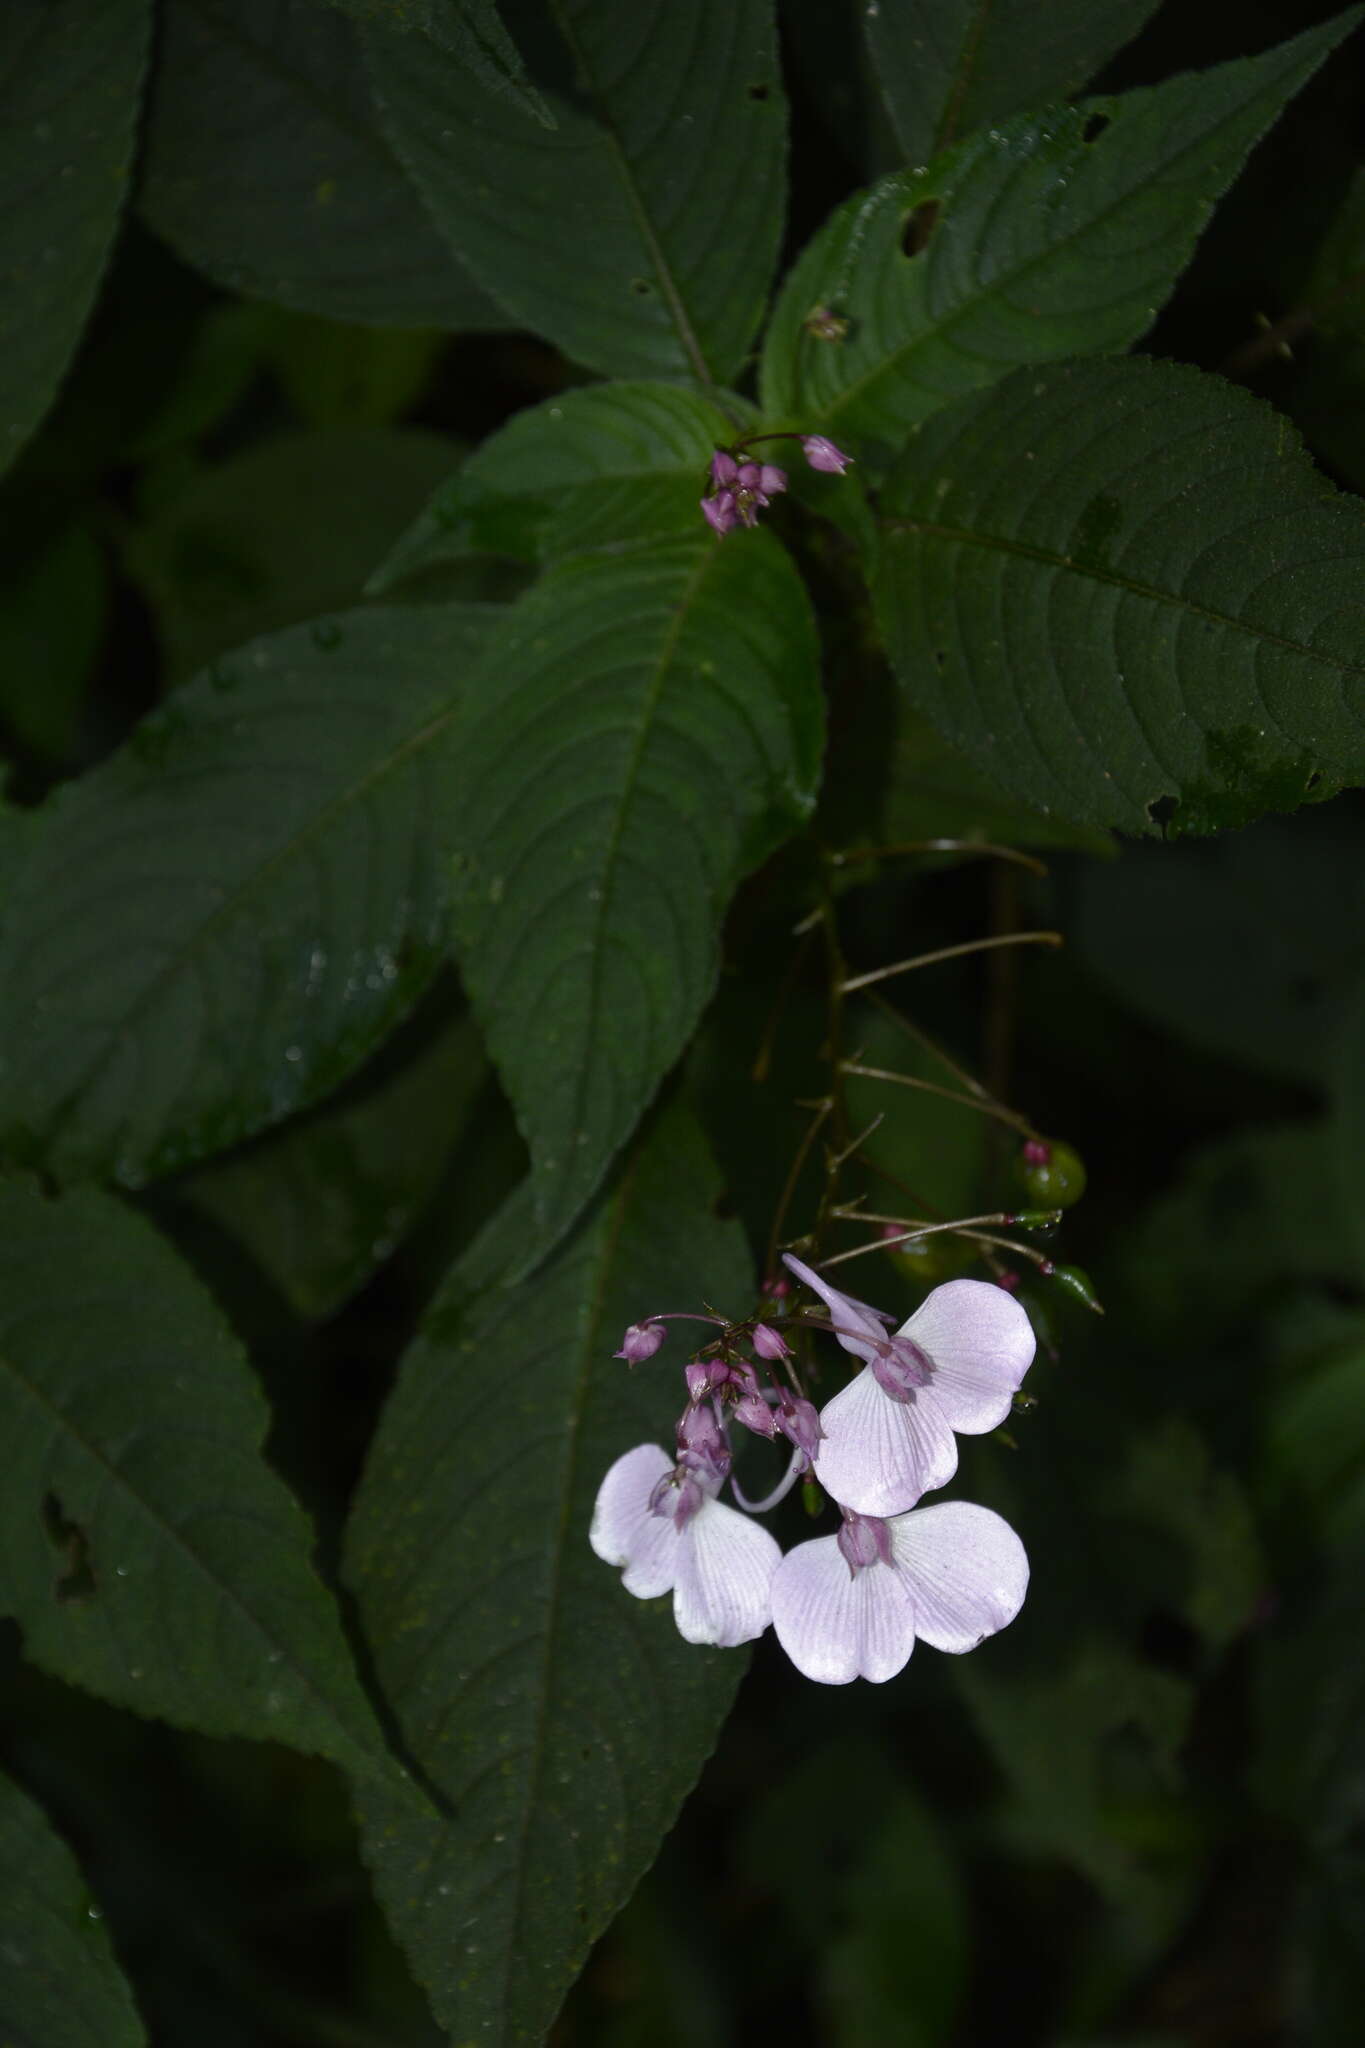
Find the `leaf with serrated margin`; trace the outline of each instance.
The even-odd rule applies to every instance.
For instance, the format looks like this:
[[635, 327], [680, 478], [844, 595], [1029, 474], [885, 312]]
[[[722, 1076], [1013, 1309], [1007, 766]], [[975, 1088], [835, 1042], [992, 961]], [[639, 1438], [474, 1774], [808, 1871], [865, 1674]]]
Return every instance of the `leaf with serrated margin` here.
[[76, 1859], [37, 1804], [11, 1780], [0, 1773], [0, 1924], [4, 1930], [0, 1984], [0, 2040], [9, 2048], [140, 2048], [146, 2037], [102, 1919], [91, 1910], [89, 1894]]
[[469, 330], [502, 328], [509, 324], [446, 247], [380, 131], [370, 100], [354, 27], [310, 0], [165, 0], [150, 102], [139, 204], [149, 223], [187, 262], [237, 291], [348, 322]]
[[528, 561], [617, 544], [645, 533], [694, 535], [711, 455], [735, 436], [734, 422], [702, 396], [673, 386], [640, 382], [615, 382], [567, 393], [520, 413], [481, 445], [435, 495], [371, 580], [369, 590], [380, 595], [471, 553], [501, 554]]
[[543, 125], [554, 126], [553, 117], [528, 77], [520, 53], [502, 22], [496, 0], [330, 0], [332, 4], [359, 21], [377, 23], [396, 30], [422, 30], [463, 61], [490, 90], [506, 94]]
[[858, 9], [869, 56], [898, 139], [910, 163], [920, 164], [973, 130], [1070, 95], [1095, 76], [1108, 59], [1134, 37], [1156, 9], [1157, 0], [1049, 0], [1044, 8], [1033, 0], [886, 0], [886, 4]]
[[453, 606], [358, 611], [290, 629], [233, 652], [155, 711], [111, 760], [59, 792], [27, 828], [0, 924], [0, 1131], [9, 1150], [59, 1179], [112, 1174], [132, 1185], [225, 1147], [326, 1093], [393, 1027], [437, 969], [447, 944], [446, 893], [434, 846], [449, 740], [467, 674], [501, 614], [500, 607]]
[[1139, 359], [1085, 362], [1017, 373], [996, 390], [944, 411], [916, 431], [883, 496], [884, 540], [874, 596], [887, 650], [912, 701], [984, 771], [1030, 804], [1078, 821], [1130, 831], [1204, 831], [1287, 809], [1365, 776], [1365, 509], [1320, 478], [1285, 419], [1239, 389], [1183, 365]]
[[544, 1250], [582, 1209], [687, 1040], [716, 977], [718, 924], [736, 883], [810, 812], [818, 773], [823, 723], [814, 628], [804, 590], [789, 558], [769, 533], [743, 533], [719, 542], [706, 531], [685, 542], [660, 542], [615, 556], [577, 556], [551, 569], [512, 611], [469, 683], [449, 807], [456, 947], [466, 988], [531, 1151]]
[[[1187, 262], [1215, 203], [1255, 142], [1358, 17], [1355, 11], [1258, 56], [1126, 94], [1025, 116], [970, 138], [928, 167], [894, 174], [843, 205], [810, 244], [785, 286], [768, 335], [762, 368], [763, 406], [769, 417], [793, 415], [836, 434], [897, 443], [908, 429], [959, 395], [992, 385], [1016, 366], [1080, 353], [1121, 350], [1145, 332]], [[849, 322], [843, 340], [823, 339], [806, 324], [818, 306]]]
[[50, 405], [76, 347], [108, 259], [128, 185], [151, 23], [150, 0], [6, 0], [4, 26], [6, 46], [0, 66], [0, 471], [7, 467]]
[[366, 30], [365, 41], [386, 132], [428, 200], [432, 215], [463, 262], [517, 321], [542, 333], [577, 361], [612, 376], [687, 376], [705, 384], [730, 380], [742, 364], [764, 307], [782, 230], [785, 114], [770, 0], [558, 0], [552, 11], [558, 39], [546, 56], [564, 76], [573, 100], [547, 92], [556, 127], [540, 127], [433, 42], [418, 35]]
[[633, 1372], [613, 1357], [625, 1325], [656, 1309], [713, 1302], [730, 1315], [748, 1311], [754, 1287], [738, 1225], [716, 1221], [717, 1179], [694, 1125], [677, 1109], [660, 1118], [643, 1147], [549, 1265], [519, 1289], [496, 1284], [498, 1269], [525, 1264], [531, 1205], [516, 1196], [466, 1263], [455, 1269], [401, 1371], [373, 1448], [349, 1532], [346, 1569], [380, 1681], [413, 1755], [452, 1809], [447, 1824], [403, 1818], [378, 1789], [359, 1793], [362, 1844], [381, 1902], [452, 2037], [497, 2045], [540, 2041], [586, 1952], [643, 1874], [712, 1745], [746, 1659], [682, 1643], [667, 1600], [637, 1602], [588, 1547], [588, 1527], [598, 1484], [613, 1459], [643, 1440], [667, 1445], [685, 1393], [676, 1370], [686, 1351]]
[[364, 1773], [396, 1773], [356, 1678], [335, 1611], [310, 1565], [311, 1534], [300, 1509], [260, 1455], [270, 1416], [247, 1359], [212, 1299], [154, 1229], [111, 1196], [89, 1189], [52, 1201], [12, 1181], [0, 1186], [0, 1428], [6, 1448], [6, 1480], [0, 1500], [0, 1611], [17, 1619], [31, 1661], [111, 1702], [211, 1734], [279, 1740]]

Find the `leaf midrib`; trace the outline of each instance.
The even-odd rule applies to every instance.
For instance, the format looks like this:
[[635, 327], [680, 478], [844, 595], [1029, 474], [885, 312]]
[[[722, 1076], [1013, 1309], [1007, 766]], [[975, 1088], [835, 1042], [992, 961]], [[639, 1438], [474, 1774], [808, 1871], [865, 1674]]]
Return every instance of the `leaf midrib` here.
[[[0, 1347], [0, 1368], [16, 1382], [19, 1388], [102, 1473], [114, 1492], [131, 1503], [164, 1542], [182, 1554], [191, 1569], [234, 1609], [248, 1630], [270, 1645], [334, 1728], [341, 1734], [343, 1755], [355, 1756], [356, 1741], [307, 1671], [295, 1661], [292, 1642], [277, 1635], [245, 1602], [232, 1586], [219, 1579], [181, 1530], [165, 1519], [154, 1503], [138, 1492], [100, 1446], [91, 1439], [6, 1350]], [[269, 1739], [270, 1731], [263, 1727], [258, 1731], [259, 1739]], [[262, 1460], [262, 1468], [268, 1482], [275, 1479]], [[249, 1446], [260, 1457], [259, 1443]]]
[[[1011, 270], [994, 273], [987, 285], [961, 299], [942, 321], [921, 328], [850, 384], [822, 410], [825, 419], [832, 422], [865, 391], [881, 379], [904, 369], [905, 362], [918, 350], [946, 337], [957, 323], [972, 313], [981, 303], [1014, 286], [1036, 268], [1049, 263], [1102, 226], [1113, 215], [1154, 182], [1157, 176], [1167, 176], [1187, 157], [1196, 155], [1252, 102], [1272, 88], [1273, 81], [1261, 77], [1253, 91], [1192, 142], [1173, 156], [1163, 157], [1157, 166], [1148, 165], [1145, 178], [1128, 186], [1109, 205], [1089, 217], [1072, 234], [1042, 247]], [[1079, 101], [1074, 111], [1083, 112], [1089, 107], [1104, 108], [1106, 101]], [[936, 181], [929, 176], [918, 180], [928, 191]], [[1182, 225], [1181, 234], [1200, 231], [1186, 222]], [[1153, 95], [1163, 90], [1160, 86], [1148, 89]], [[1151, 99], [1141, 112], [1150, 113]], [[1091, 150], [1103, 145], [1099, 143], [1086, 146]], [[1118, 134], [1116, 123], [1108, 133]]]
[[1045, 567], [1067, 572], [1240, 633], [1257, 642], [1318, 663], [1340, 674], [1365, 676], [1365, 660], [1355, 661], [1332, 655], [1172, 591], [1128, 577], [1077, 557], [1006, 537], [914, 518], [909, 515], [893, 515], [883, 518], [883, 527], [969, 545], [1037, 563]]
[[120, 1014], [118, 1021], [106, 1025], [103, 1043], [47, 1119], [49, 1130], [57, 1130], [101, 1070], [118, 1035], [140, 1021], [147, 1007], [161, 998], [167, 985], [182, 972], [220, 924], [234, 916], [275, 871], [300, 855], [304, 848], [439, 734], [457, 714], [461, 704], [453, 702], [395, 749], [392, 753], [338, 793], [300, 829], [222, 898], [172, 955], [168, 956]]

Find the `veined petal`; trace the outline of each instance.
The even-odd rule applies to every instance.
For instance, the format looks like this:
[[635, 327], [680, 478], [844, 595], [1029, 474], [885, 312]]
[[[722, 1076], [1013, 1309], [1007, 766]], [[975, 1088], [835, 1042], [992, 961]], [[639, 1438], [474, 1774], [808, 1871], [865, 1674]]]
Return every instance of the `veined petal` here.
[[911, 1338], [933, 1363], [932, 1397], [947, 1423], [958, 1432], [978, 1434], [999, 1426], [1011, 1409], [1012, 1399], [1033, 1360], [1037, 1344], [1026, 1312], [1012, 1295], [992, 1283], [960, 1278], [937, 1287], [897, 1334]]
[[867, 1362], [873, 1357], [878, 1346], [884, 1343], [886, 1333], [875, 1312], [829, 1285], [818, 1273], [791, 1254], [783, 1254], [784, 1262], [793, 1273], [824, 1300], [830, 1312], [835, 1334], [845, 1350]]
[[957, 1469], [957, 1452], [952, 1430], [927, 1388], [910, 1400], [895, 1401], [882, 1391], [871, 1368], [866, 1368], [824, 1407], [819, 1418], [825, 1433], [815, 1460], [815, 1475], [828, 1493], [840, 1504], [865, 1515], [895, 1516], [914, 1506], [923, 1493], [945, 1485]]
[[625, 1567], [623, 1584], [635, 1597], [652, 1598], [673, 1589], [682, 1540], [673, 1518], [654, 1513], [649, 1504], [655, 1486], [674, 1463], [658, 1445], [644, 1444], [624, 1453], [609, 1469], [599, 1488], [589, 1533], [590, 1544], [597, 1556], [610, 1564]]
[[1023, 1603], [1029, 1576], [1028, 1560], [1019, 1536], [996, 1512], [967, 1502], [951, 1502], [922, 1509], [890, 1520], [893, 1569], [909, 1592], [917, 1635], [937, 1649], [957, 1653], [968, 1651], [1012, 1621]]
[[686, 1641], [730, 1647], [760, 1636], [771, 1619], [771, 1582], [783, 1553], [769, 1532], [750, 1517], [712, 1498], [706, 1502], [682, 1532], [674, 1594], [674, 1612], [679, 1631]]
[[914, 1610], [898, 1572], [879, 1562], [852, 1573], [834, 1536], [801, 1543], [782, 1559], [772, 1586], [773, 1621], [778, 1638], [793, 1663], [808, 1678], [824, 1684], [844, 1684], [859, 1676], [879, 1684], [902, 1670], [914, 1647]]

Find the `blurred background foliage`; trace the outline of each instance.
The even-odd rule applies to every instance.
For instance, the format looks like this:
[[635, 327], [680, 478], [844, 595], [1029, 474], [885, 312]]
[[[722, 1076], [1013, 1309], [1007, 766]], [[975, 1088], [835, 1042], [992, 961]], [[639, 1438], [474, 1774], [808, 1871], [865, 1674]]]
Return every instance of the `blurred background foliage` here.
[[[863, 667], [842, 697], [838, 646], [823, 833], [836, 847], [971, 833], [1035, 851], [1047, 874], [935, 855], [847, 864], [840, 899], [848, 959], [862, 967], [989, 929], [1056, 926], [1065, 950], [947, 964], [913, 982], [913, 1021], [1085, 1160], [1090, 1187], [1045, 1250], [1088, 1271], [1106, 1308], [1103, 1320], [1031, 1269], [1022, 1290], [1043, 1342], [1011, 1439], [963, 1443], [963, 1493], [995, 1504], [1026, 1534], [1034, 1578], [1021, 1623], [966, 1661], [919, 1654], [901, 1682], [832, 1692], [797, 1683], [769, 1637], [695, 1796], [635, 1900], [600, 1944], [553, 2034], [557, 2048], [701, 2048], [769, 2034], [822, 2047], [1339, 2048], [1360, 2038], [1365, 1976], [1365, 806], [1359, 794], [1212, 839], [1135, 847], [1029, 816], [958, 760]], [[174, 253], [187, 193], [152, 180], [55, 411], [0, 488], [0, 726], [11, 765], [5, 831], [52, 786], [100, 759], [183, 677], [253, 635], [350, 601], [461, 454], [518, 409], [580, 380], [549, 346], [517, 333], [362, 326], [212, 284]], [[206, 2048], [422, 2048], [440, 2038], [371, 1900], [338, 1775], [285, 1750], [192, 1737], [100, 1705], [19, 1663], [15, 1637], [0, 1630], [4, 1761], [74, 1845], [159, 2042]], [[271, 1454], [316, 1519], [329, 1557], [395, 1362], [447, 1262], [523, 1170], [521, 1146], [452, 979], [443, 979], [379, 1056], [327, 1103], [143, 1198], [249, 1339], [275, 1410]], [[1365, 181], [1358, 43], [1296, 102], [1225, 205], [1147, 346], [1243, 379], [1295, 419], [1330, 476], [1365, 489]], [[769, 1032], [809, 875], [789, 851], [740, 892], [720, 991], [682, 1078], [723, 1164], [730, 1203], [760, 1250], [820, 1072], [821, 963], [799, 962]], [[847, 12], [794, 5], [785, 16], [799, 175], [791, 247], [857, 182], [897, 158], [884, 122], [874, 123]], [[866, 1084], [857, 1112], [887, 1111], [870, 1156], [948, 1215], [1013, 1200], [1015, 1137], [954, 1104]], [[1224, 18], [1171, 3], [1100, 82], [1119, 89], [1231, 52]], [[934, 1077], [936, 1064], [871, 1003], [848, 1026], [864, 1060]], [[1246, 48], [1301, 27], [1299, 0], [1257, 0], [1238, 22]], [[859, 1292], [895, 1303], [907, 1273], [889, 1252], [859, 1266]], [[912, 1266], [919, 1281], [952, 1270], [947, 1251]]]

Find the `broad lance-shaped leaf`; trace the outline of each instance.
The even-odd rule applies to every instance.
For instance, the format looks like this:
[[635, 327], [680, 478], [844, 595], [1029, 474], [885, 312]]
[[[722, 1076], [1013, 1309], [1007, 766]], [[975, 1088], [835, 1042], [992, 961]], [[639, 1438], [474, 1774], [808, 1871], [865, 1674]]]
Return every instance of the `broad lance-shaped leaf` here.
[[574, 100], [546, 91], [555, 127], [532, 122], [504, 91], [482, 81], [438, 44], [417, 34], [367, 29], [365, 39], [380, 108], [392, 145], [426, 196], [433, 216], [464, 264], [517, 321], [544, 334], [574, 359], [605, 374], [728, 381], [740, 368], [764, 307], [782, 229], [785, 110], [769, 0], [555, 0], [556, 50], [549, 56]]
[[1267, 810], [1285, 810], [1365, 777], [1365, 507], [1335, 491], [1312, 467], [1286, 420], [1253, 397], [1191, 368], [1137, 358], [1019, 372], [996, 390], [937, 415], [915, 433], [883, 496], [884, 540], [874, 595], [891, 661], [915, 704], [977, 765], [1028, 803], [1096, 826], [1197, 831], [1244, 823]]
[[464, 680], [499, 608], [452, 606], [347, 613], [260, 640], [222, 660], [147, 719], [115, 757], [61, 792], [16, 841], [17, 868], [0, 923], [0, 1131], [10, 1149], [57, 1178], [115, 1174], [130, 1185], [223, 1147], [327, 1092], [393, 1027], [434, 973], [447, 945], [447, 908], [432, 826], [445, 809], [444, 765]]
[[1091, 80], [1109, 58], [1135, 36], [1154, 11], [1158, 0], [1049, 0], [1045, 8], [1031, 0], [924, 0], [908, 5], [894, 3], [858, 9], [869, 55], [898, 138], [910, 163], [922, 163], [962, 136], [1022, 111], [1064, 98]]
[[453, 918], [461, 973], [531, 1152], [544, 1251], [582, 1208], [688, 1038], [715, 979], [718, 925], [735, 884], [810, 811], [819, 763], [823, 721], [815, 637], [805, 592], [785, 552], [768, 533], [746, 531], [722, 543], [707, 533], [611, 556], [575, 557], [552, 569], [510, 614], [470, 682], [447, 817], [457, 856]]
[[146, 2038], [131, 1997], [114, 1956], [106, 1923], [91, 1911], [89, 1894], [76, 1859], [42, 1811], [14, 1782], [0, 1773], [0, 1962], [0, 2042], [19, 2048], [142, 2048]]
[[3, 69], [0, 79], [0, 471], [8, 465], [48, 408], [75, 349], [106, 264], [127, 189], [151, 25], [151, 0], [6, 0]]
[[153, 1229], [114, 1198], [89, 1189], [52, 1201], [13, 1181], [0, 1185], [0, 1432], [6, 1447], [6, 1478], [0, 1497], [0, 1610], [20, 1625], [25, 1654], [41, 1667], [114, 1703], [212, 1734], [274, 1739], [340, 1761], [353, 1771], [396, 1775], [355, 1676], [335, 1611], [310, 1566], [311, 1531], [298, 1507], [260, 1454], [269, 1414], [247, 1360], [211, 1297]]
[[614, 1458], [643, 1441], [671, 1442], [686, 1348], [633, 1372], [612, 1356], [628, 1323], [664, 1305], [710, 1302], [735, 1315], [748, 1311], [753, 1283], [738, 1226], [716, 1220], [717, 1179], [694, 1125], [676, 1110], [659, 1119], [644, 1145], [549, 1265], [521, 1288], [497, 1284], [498, 1268], [524, 1266], [535, 1227], [529, 1202], [517, 1197], [449, 1281], [402, 1368], [373, 1447], [348, 1536], [347, 1569], [381, 1686], [414, 1756], [452, 1808], [448, 1823], [404, 1817], [378, 1787], [359, 1791], [362, 1843], [382, 1904], [452, 2038], [496, 2047], [540, 2041], [583, 1957], [645, 1871], [712, 1744], [746, 1659], [739, 1653], [689, 1647], [677, 1634], [669, 1600], [638, 1602], [589, 1549], [588, 1528], [598, 1483]]
[[476, 552], [531, 561], [666, 533], [693, 534], [711, 455], [735, 437], [734, 422], [703, 397], [671, 385], [623, 381], [568, 392], [518, 414], [481, 444], [437, 492], [367, 586], [379, 595]]
[[[1013, 367], [1079, 353], [1121, 350], [1144, 333], [1184, 267], [1213, 206], [1260, 135], [1358, 17], [1353, 12], [1265, 53], [1124, 95], [1046, 111], [970, 137], [934, 164], [893, 175], [843, 205], [814, 239], [786, 284], [766, 342], [762, 373], [764, 409], [834, 433], [890, 442], [954, 397], [995, 383]], [[843, 339], [827, 339], [810, 317], [819, 306], [849, 323]]]
[[354, 26], [310, 0], [164, 0], [139, 199], [148, 222], [190, 263], [233, 289], [340, 320], [461, 330], [496, 328], [509, 323], [447, 249], [379, 128], [370, 100]]

